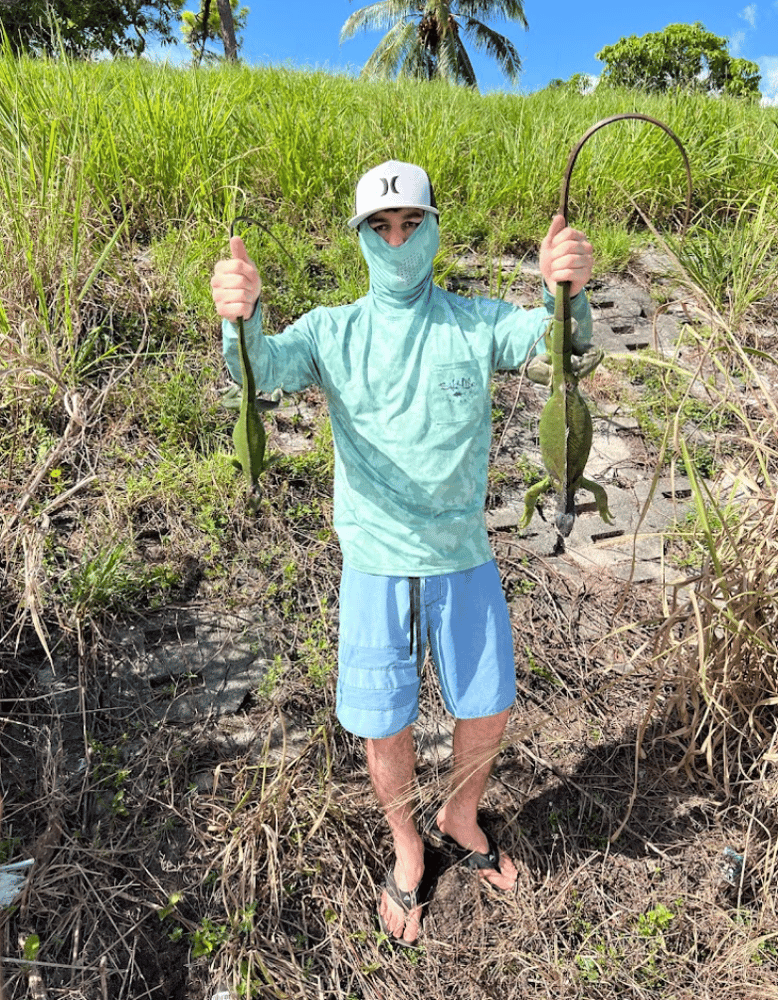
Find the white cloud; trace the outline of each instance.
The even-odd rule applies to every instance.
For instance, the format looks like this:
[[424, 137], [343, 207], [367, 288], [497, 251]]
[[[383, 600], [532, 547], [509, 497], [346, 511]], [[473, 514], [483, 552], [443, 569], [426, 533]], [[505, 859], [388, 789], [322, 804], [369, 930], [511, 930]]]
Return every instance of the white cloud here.
[[749, 4], [740, 12], [739, 16], [747, 22], [753, 30], [756, 26], [757, 4]]
[[741, 53], [746, 37], [746, 31], [737, 31], [729, 38], [729, 53], [734, 57], [739, 57]]
[[762, 100], [762, 105], [773, 105], [778, 106], [778, 56], [764, 56], [756, 59], [761, 74], [760, 89], [763, 95]]

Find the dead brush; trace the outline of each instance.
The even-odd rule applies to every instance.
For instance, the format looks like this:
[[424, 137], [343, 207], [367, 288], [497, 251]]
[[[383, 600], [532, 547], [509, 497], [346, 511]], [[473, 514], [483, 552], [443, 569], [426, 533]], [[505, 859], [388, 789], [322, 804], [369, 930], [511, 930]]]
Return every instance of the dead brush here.
[[[738, 284], [718, 266], [701, 273], [694, 253], [680, 248], [677, 255], [671, 251], [684, 284], [694, 297], [707, 334], [688, 331], [697, 355], [697, 379], [705, 384], [710, 406], [727, 405], [733, 426], [723, 449], [717, 452], [717, 482], [708, 487], [692, 466], [686, 434], [677, 421], [673, 423], [671, 446], [689, 478], [696, 510], [695, 543], [703, 557], [694, 586], [678, 588], [656, 640], [655, 654], [669, 680], [670, 692], [664, 711], [674, 739], [685, 748], [679, 769], [691, 779], [701, 771], [730, 800], [738, 787], [754, 780], [775, 757], [775, 710], [778, 703], [778, 601], [778, 509], [775, 498], [778, 463], [775, 434], [778, 411], [771, 388], [775, 372], [775, 354], [743, 346], [749, 340], [741, 331], [751, 314], [755, 292], [749, 283]], [[762, 211], [752, 219], [745, 206], [740, 217], [749, 238], [740, 240], [739, 253], [760, 288], [774, 285], [775, 265], [767, 262], [761, 247], [774, 228], [765, 225]], [[724, 314], [716, 289], [721, 281], [727, 281], [729, 310]], [[744, 317], [737, 328], [731, 324], [733, 315]]]
[[656, 637], [655, 656], [662, 661], [672, 690], [665, 707], [666, 718], [677, 720], [671, 739], [684, 745], [683, 760], [677, 765], [691, 780], [703, 766], [706, 779], [722, 787], [727, 800], [733, 795], [734, 785], [761, 778], [762, 765], [778, 762], [776, 746], [776, 709], [778, 698], [778, 501], [764, 494], [747, 507], [744, 518], [732, 528], [724, 521], [719, 532], [711, 538], [716, 557], [707, 560], [692, 590], [676, 593], [675, 606]]
[[[770, 889], [775, 886], [776, 864], [771, 844], [775, 834], [776, 709], [778, 705], [778, 502], [775, 497], [778, 459], [774, 436], [778, 412], [772, 389], [775, 372], [775, 352], [751, 349], [746, 329], [754, 308], [750, 291], [730, 284], [730, 292], [741, 297], [726, 314], [698, 270], [687, 268], [684, 254], [666, 248], [678, 267], [681, 280], [698, 304], [697, 315], [686, 331], [686, 351], [694, 356], [694, 383], [703, 386], [711, 408], [726, 408], [729, 415], [728, 433], [716, 436], [711, 482], [703, 480], [690, 453], [694, 428], [670, 413], [662, 453], [674, 456], [672, 468], [687, 475], [694, 506], [691, 531], [681, 526], [667, 538], [670, 545], [683, 538], [696, 572], [671, 590], [662, 624], [656, 632], [651, 659], [658, 671], [653, 693], [636, 741], [636, 764], [647, 756], [643, 738], [648, 719], [659, 708], [660, 727], [652, 742], [671, 744], [677, 756], [668, 773], [681, 777], [689, 784], [715, 791], [721, 810], [741, 812], [748, 874], [740, 877], [739, 893], [760, 893], [764, 905], [759, 917], [773, 927], [775, 915]], [[753, 265], [764, 281], [767, 263], [754, 251]], [[744, 319], [737, 330], [730, 323], [733, 310]], [[762, 230], [755, 230], [754, 239], [764, 240]], [[722, 279], [714, 270], [708, 280]]]

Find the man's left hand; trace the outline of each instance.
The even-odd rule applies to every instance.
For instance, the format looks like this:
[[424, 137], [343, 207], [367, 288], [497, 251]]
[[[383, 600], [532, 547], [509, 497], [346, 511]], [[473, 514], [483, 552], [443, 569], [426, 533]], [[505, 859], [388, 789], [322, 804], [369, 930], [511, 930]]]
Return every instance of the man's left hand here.
[[561, 214], [555, 216], [540, 249], [540, 270], [549, 292], [555, 294], [557, 282], [567, 281], [571, 283], [571, 297], [579, 293], [591, 278], [593, 267], [593, 253], [591, 245], [582, 232], [566, 226], [564, 218]]

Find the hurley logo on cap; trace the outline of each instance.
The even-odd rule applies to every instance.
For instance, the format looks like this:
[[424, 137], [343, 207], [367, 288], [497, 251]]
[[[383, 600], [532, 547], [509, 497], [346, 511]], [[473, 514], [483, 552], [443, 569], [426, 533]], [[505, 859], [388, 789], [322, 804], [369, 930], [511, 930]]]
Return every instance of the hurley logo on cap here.
[[415, 165], [395, 160], [389, 160], [373, 168], [361, 177], [357, 185], [355, 196], [355, 214], [348, 222], [349, 226], [356, 227], [372, 213], [393, 208], [415, 208], [438, 215], [428, 175], [423, 169]]

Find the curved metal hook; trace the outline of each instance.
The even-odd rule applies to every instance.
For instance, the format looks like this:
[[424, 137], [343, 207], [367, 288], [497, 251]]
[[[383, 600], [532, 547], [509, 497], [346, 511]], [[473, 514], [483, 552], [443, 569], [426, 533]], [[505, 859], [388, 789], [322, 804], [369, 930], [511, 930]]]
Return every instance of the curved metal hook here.
[[683, 158], [687, 176], [687, 185], [686, 208], [682, 229], [684, 234], [688, 226], [691, 212], [692, 190], [692, 176], [689, 158], [683, 145], [677, 135], [665, 124], [659, 120], [648, 115], [639, 113], [622, 113], [601, 120], [588, 129], [570, 153], [561, 188], [559, 213], [563, 215], [566, 224], [568, 220], [569, 188], [572, 171], [577, 158], [583, 146], [590, 137], [600, 129], [614, 122], [627, 119], [641, 120], [657, 126], [663, 130], [677, 145]]
[[240, 222], [256, 226], [264, 231], [281, 249], [295, 266], [297, 266], [296, 262], [287, 249], [268, 227], [258, 220], [250, 216], [242, 215], [232, 220], [230, 224], [229, 232], [230, 240], [235, 234], [235, 227]]

